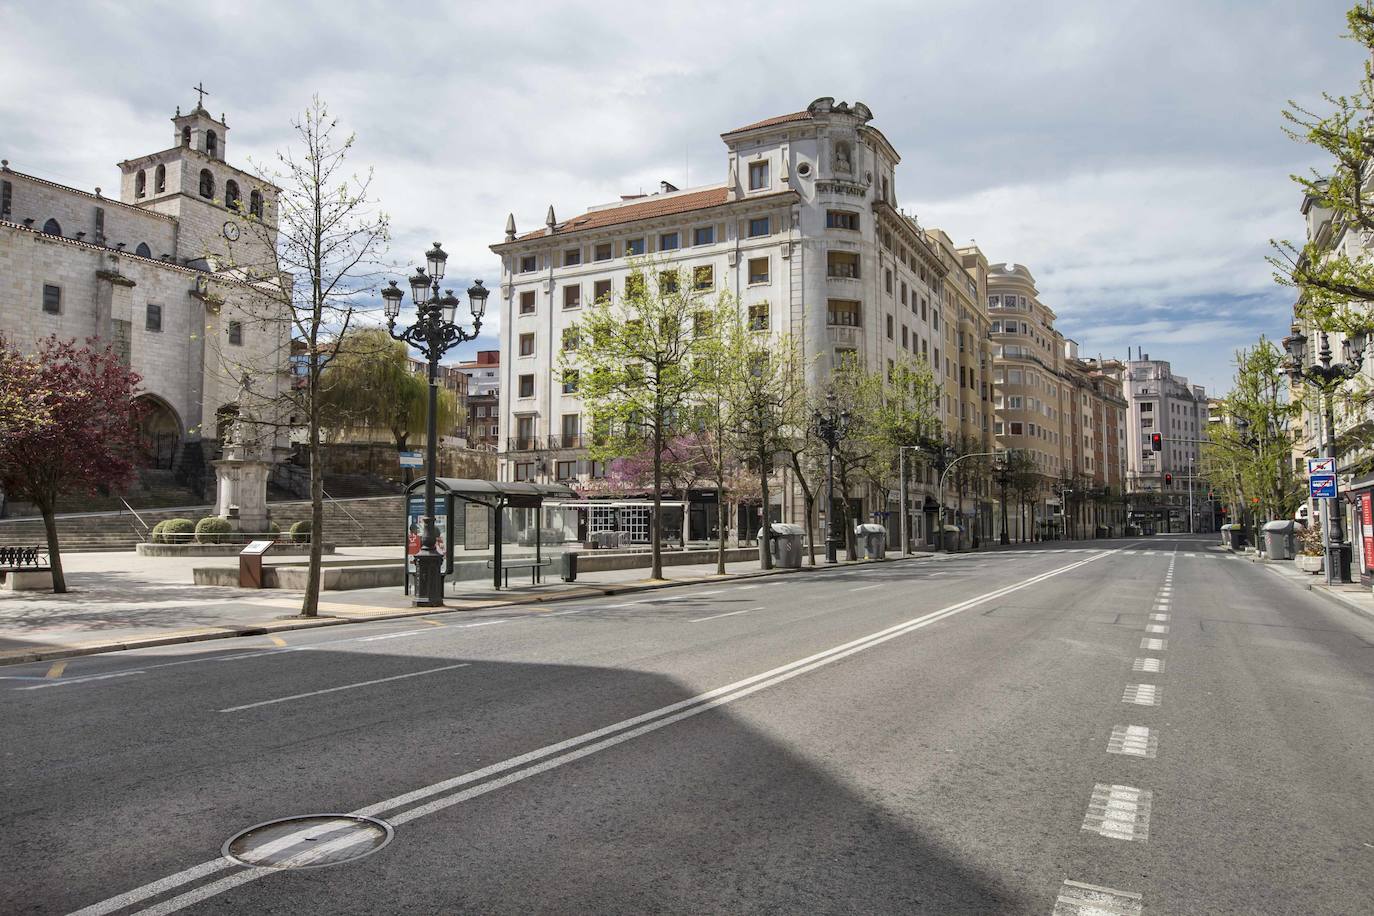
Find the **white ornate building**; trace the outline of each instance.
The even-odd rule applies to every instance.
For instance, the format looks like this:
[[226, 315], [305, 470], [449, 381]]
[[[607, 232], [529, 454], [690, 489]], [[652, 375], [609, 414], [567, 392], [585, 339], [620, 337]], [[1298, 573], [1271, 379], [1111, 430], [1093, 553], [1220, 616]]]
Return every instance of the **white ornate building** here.
[[[276, 188], [225, 162], [228, 125], [199, 106], [172, 118], [173, 142], [167, 148], [118, 163], [122, 173], [119, 198], [69, 187], [18, 170], [6, 159], [0, 167], [0, 333], [26, 350], [48, 335], [110, 344], [142, 379], [142, 398], [148, 407], [145, 429], [149, 465], [198, 473], [217, 439], [216, 415], [236, 401], [245, 375], [256, 399], [271, 399], [286, 383], [290, 336], [284, 313], [252, 285], [237, 280], [224, 268], [231, 243], [240, 262], [270, 263], [268, 253], [255, 248], [273, 244]], [[259, 234], [246, 230], [249, 217], [261, 217]]]
[[[983, 345], [986, 323], [970, 316], [961, 326], [954, 301], [981, 308], [983, 259], [930, 234], [897, 207], [897, 152], [877, 127], [867, 106], [819, 98], [802, 110], [724, 132], [723, 182], [681, 190], [664, 181], [656, 194], [628, 196], [561, 221], [550, 206], [544, 228], [518, 235], [512, 216], [504, 241], [491, 247], [502, 258], [501, 309], [502, 432], [500, 474], [507, 480], [584, 480], [601, 472], [582, 449], [585, 426], [580, 398], [563, 386], [557, 356], [563, 329], [576, 320], [582, 307], [603, 296], [620, 294], [630, 270], [629, 258], [647, 254], [666, 267], [687, 269], [707, 291], [728, 290], [759, 329], [792, 336], [817, 383], [845, 353], [857, 354], [869, 368], [879, 368], [906, 354], [927, 359], [947, 389], [940, 406], [946, 430], [970, 429], [990, 437], [991, 394]], [[923, 482], [911, 488], [915, 530], [920, 536], [929, 524], [933, 485]], [[793, 486], [784, 485], [778, 498], [781, 518], [802, 522], [802, 507]], [[865, 498], [863, 516], [890, 508]], [[963, 357], [959, 352], [960, 331], [967, 335]], [[887, 521], [896, 530], [896, 502]]]

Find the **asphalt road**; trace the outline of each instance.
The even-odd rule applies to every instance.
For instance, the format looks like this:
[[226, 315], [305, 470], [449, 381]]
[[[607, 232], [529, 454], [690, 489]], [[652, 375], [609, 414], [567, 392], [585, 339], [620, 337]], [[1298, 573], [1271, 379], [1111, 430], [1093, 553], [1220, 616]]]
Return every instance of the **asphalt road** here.
[[[560, 604], [529, 612], [457, 614], [216, 644], [197, 644], [0, 669], [0, 913], [954, 913], [1345, 914], [1374, 912], [1374, 623], [1247, 562], [1209, 550], [1212, 540], [1159, 537], [891, 563]], [[230, 863], [220, 847], [243, 828], [286, 816], [353, 812], [393, 825], [392, 840], [370, 855], [326, 868], [256, 868]], [[307, 865], [334, 840], [299, 834], [278, 845]]]

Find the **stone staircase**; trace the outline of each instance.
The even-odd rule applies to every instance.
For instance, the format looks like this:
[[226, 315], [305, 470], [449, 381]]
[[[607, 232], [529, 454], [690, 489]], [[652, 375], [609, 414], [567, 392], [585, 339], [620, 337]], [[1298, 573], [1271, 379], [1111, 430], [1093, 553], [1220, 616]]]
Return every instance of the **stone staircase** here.
[[[135, 516], [127, 512], [93, 512], [76, 515], [59, 515], [57, 522], [59, 541], [63, 551], [133, 550], [136, 544], [147, 539], [146, 531], [158, 522], [173, 518], [188, 518], [194, 522], [211, 513], [212, 507], [207, 505], [142, 510]], [[405, 522], [403, 496], [392, 496], [324, 501], [324, 542], [340, 546], [400, 545], [404, 543]], [[41, 518], [0, 519], [0, 545], [46, 544], [46, 536]], [[310, 518], [310, 503], [306, 501], [282, 501], [268, 503], [274, 521], [286, 532], [294, 522]]]

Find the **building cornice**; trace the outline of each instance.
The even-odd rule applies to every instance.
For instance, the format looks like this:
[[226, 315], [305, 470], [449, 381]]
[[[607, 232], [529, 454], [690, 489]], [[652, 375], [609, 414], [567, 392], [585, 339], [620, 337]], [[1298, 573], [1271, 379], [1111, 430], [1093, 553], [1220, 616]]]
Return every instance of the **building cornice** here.
[[177, 218], [149, 210], [139, 206], [128, 204], [122, 201], [54, 182], [5, 167], [1, 173], [8, 175], [12, 174], [48, 187], [76, 194], [103, 204], [147, 214], [166, 221], [175, 223]]

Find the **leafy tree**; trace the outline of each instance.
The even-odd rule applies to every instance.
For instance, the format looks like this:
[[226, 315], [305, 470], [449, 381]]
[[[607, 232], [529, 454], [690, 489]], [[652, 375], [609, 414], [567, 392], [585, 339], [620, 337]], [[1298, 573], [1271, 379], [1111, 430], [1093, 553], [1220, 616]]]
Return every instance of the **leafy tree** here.
[[1362, 75], [1354, 91], [1347, 95], [1322, 94], [1328, 112], [1321, 114], [1290, 100], [1283, 114], [1286, 132], [1292, 139], [1315, 147], [1330, 157], [1330, 167], [1307, 174], [1291, 176], [1316, 207], [1331, 213], [1331, 231], [1317, 234], [1300, 246], [1287, 241], [1272, 242], [1275, 252], [1269, 259], [1278, 282], [1299, 290], [1298, 313], [1323, 330], [1353, 333], [1369, 330], [1374, 319], [1369, 306], [1374, 300], [1374, 263], [1367, 255], [1366, 242], [1374, 233], [1374, 198], [1370, 190], [1374, 177], [1374, 3], [1360, 2], [1347, 12], [1348, 37], [1364, 48]]
[[326, 369], [348, 352], [349, 331], [359, 310], [359, 299], [375, 281], [373, 271], [389, 237], [389, 220], [370, 196], [372, 171], [361, 176], [347, 172], [347, 160], [356, 136], [342, 136], [326, 104], [316, 95], [302, 115], [292, 123], [300, 149], [279, 152], [272, 168], [259, 168], [261, 177], [279, 187], [274, 212], [259, 217], [242, 210], [239, 215], [255, 244], [230, 249], [232, 259], [249, 250], [266, 252], [267, 263], [235, 263], [235, 269], [254, 279], [269, 293], [271, 317], [284, 313], [292, 325], [298, 356], [296, 384], [282, 394], [252, 399], [246, 391], [241, 416], [255, 426], [281, 425], [277, 418], [289, 415], [304, 418], [309, 456], [312, 539], [301, 616], [317, 616], [324, 535], [321, 433], [325, 418]]
[[7, 404], [0, 444], [0, 485], [9, 494], [35, 504], [43, 517], [55, 592], [67, 592], [55, 521], [55, 505], [62, 494], [85, 491], [94, 494], [102, 488], [120, 489], [132, 480], [141, 444], [134, 398], [141, 377], [126, 368], [113, 351], [51, 337], [40, 340], [35, 355], [25, 356], [0, 335], [0, 404]]
[[[410, 435], [421, 437], [425, 434], [429, 387], [425, 378], [413, 371], [404, 345], [379, 328], [356, 328], [350, 332], [322, 380], [320, 393], [322, 421], [327, 427], [357, 430], [386, 430], [392, 437], [398, 451], [405, 451]], [[463, 411], [454, 392], [441, 387], [438, 391], [438, 429], [451, 431], [463, 422]]]
[[663, 446], [681, 426], [699, 391], [698, 356], [704, 356], [704, 338], [693, 334], [693, 324], [705, 301], [684, 271], [657, 271], [650, 260], [634, 261], [621, 296], [598, 299], [568, 331], [571, 341], [561, 353], [564, 369], [578, 371], [579, 391], [593, 428], [591, 455], [596, 460], [608, 460], [642, 448], [647, 441], [652, 459], [651, 577], [662, 578], [662, 496], [664, 484]]
[[1019, 538], [1022, 543], [1032, 539], [1027, 514], [1028, 509], [1041, 494], [1043, 487], [1043, 478], [1032, 457], [1023, 450], [1015, 450], [1007, 453], [1008, 482], [1007, 487], [1008, 494], [1015, 498], [1018, 506], [1019, 526]]

